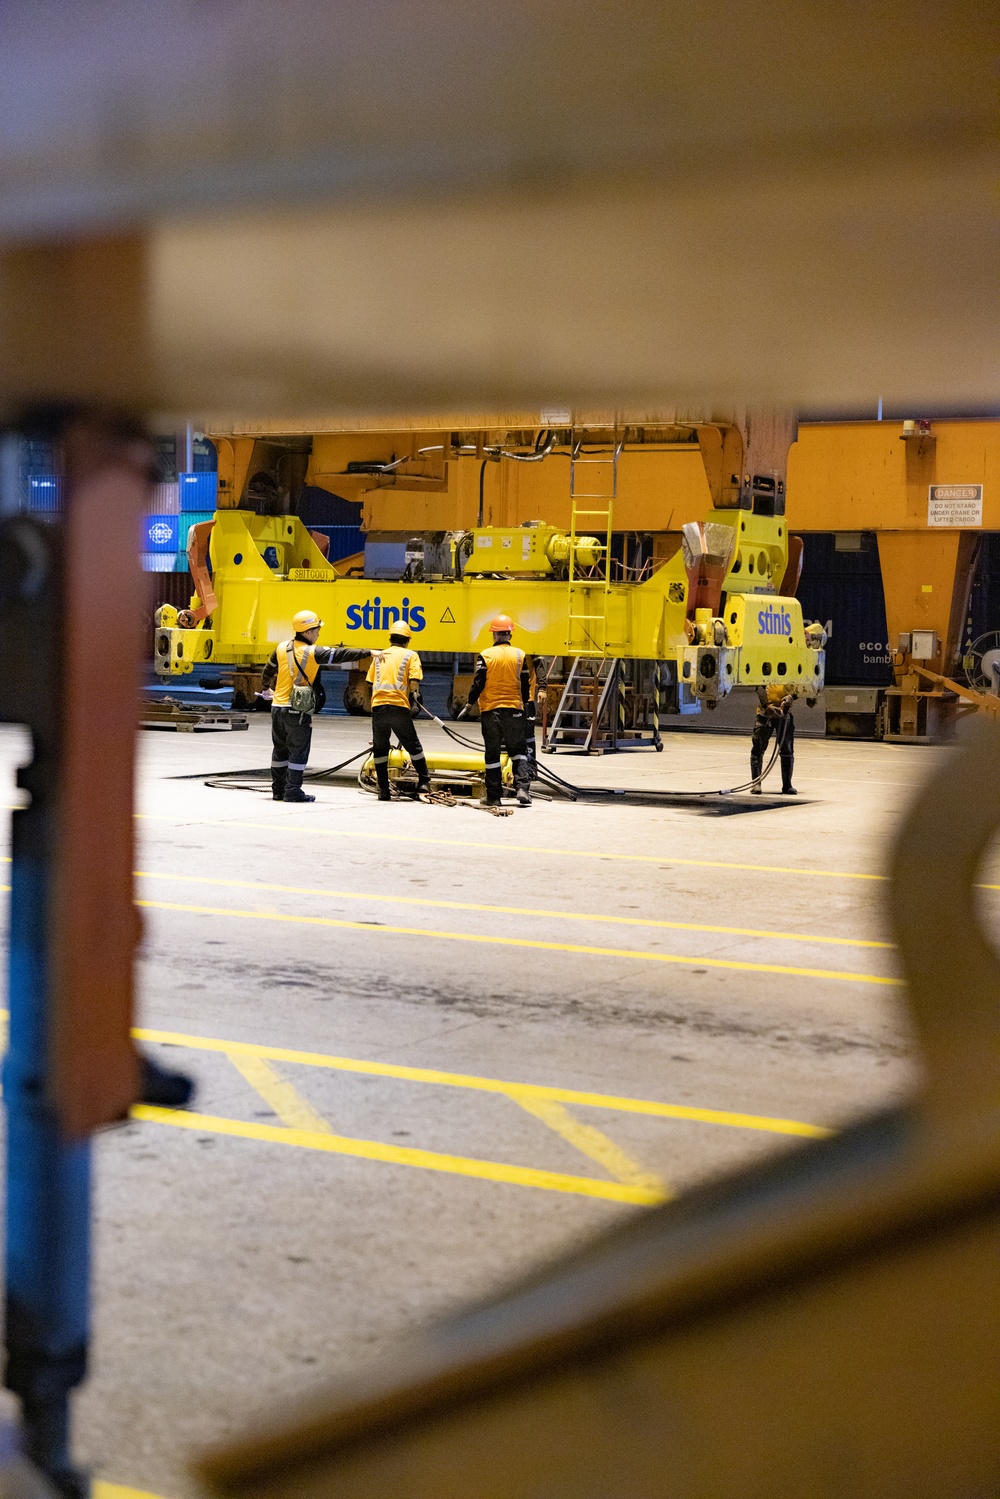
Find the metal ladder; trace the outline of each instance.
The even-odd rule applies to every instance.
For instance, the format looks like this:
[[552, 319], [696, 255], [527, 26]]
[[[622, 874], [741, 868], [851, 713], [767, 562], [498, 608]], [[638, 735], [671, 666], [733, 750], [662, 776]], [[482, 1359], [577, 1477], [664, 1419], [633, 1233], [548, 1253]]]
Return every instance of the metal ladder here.
[[[577, 657], [570, 662], [565, 683], [552, 719], [544, 724], [542, 750], [549, 754], [560, 748], [575, 749], [593, 754], [643, 748], [663, 749], [659, 720], [662, 690], [661, 664], [609, 658], [598, 659]], [[643, 667], [652, 667], [650, 684], [643, 680]], [[559, 658], [555, 658], [553, 668], [557, 668]]]
[[[585, 448], [587, 428], [574, 428], [571, 435], [570, 478], [571, 517], [568, 580], [566, 654], [575, 657], [605, 656], [608, 648], [608, 619], [611, 577], [611, 551], [614, 501], [617, 496], [618, 462], [624, 442], [613, 429], [611, 447]], [[576, 548], [581, 529], [584, 535], [604, 533], [604, 579], [585, 580], [577, 576]]]
[[553, 752], [559, 748], [598, 753], [602, 721], [611, 706], [611, 701], [617, 681], [619, 662], [607, 657], [594, 662], [590, 658], [575, 657], [571, 662], [561, 697], [550, 724], [542, 747], [545, 752]]

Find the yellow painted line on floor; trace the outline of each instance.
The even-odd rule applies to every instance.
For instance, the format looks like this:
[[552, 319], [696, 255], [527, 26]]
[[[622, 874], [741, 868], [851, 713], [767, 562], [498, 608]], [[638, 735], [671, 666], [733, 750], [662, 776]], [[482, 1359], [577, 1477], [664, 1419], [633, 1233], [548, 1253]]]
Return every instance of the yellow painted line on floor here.
[[565, 1103], [659, 1117], [814, 1138], [826, 1138], [832, 1132], [824, 1127], [804, 1122], [732, 1111], [724, 1111], [538, 1084], [511, 1082], [487, 1077], [393, 1063], [369, 1061], [250, 1042], [232, 1041], [148, 1028], [137, 1028], [133, 1033], [138, 1040], [193, 1049], [263, 1057], [295, 1064], [401, 1080], [516, 1096], [519, 1102], [525, 1097], [556, 1100]]
[[853, 947], [893, 950], [896, 944], [880, 941], [719, 925], [557, 910], [444, 900], [369, 892], [359, 892], [231, 879], [197, 874], [180, 874], [155, 871], [136, 871], [137, 878], [319, 897], [330, 899], [512, 915], [546, 919], [606, 923], [634, 927], [676, 930]]
[[529, 1094], [521, 1095], [514, 1089], [508, 1094], [520, 1107], [543, 1123], [576, 1149], [596, 1162], [618, 1180], [659, 1194], [660, 1200], [664, 1200], [670, 1195], [663, 1181], [654, 1173], [645, 1168], [599, 1129], [575, 1119], [563, 1103], [550, 1099], [537, 1098]]
[[490, 1181], [640, 1205], [652, 1205], [663, 1200], [662, 1194], [643, 1187], [447, 1154], [338, 1135], [268, 1125], [182, 1111], [137, 1105], [130, 1111], [133, 1118], [184, 1129], [296, 1147]]
[[333, 1133], [330, 1125], [298, 1092], [292, 1084], [280, 1076], [268, 1059], [229, 1051], [229, 1059], [245, 1079], [287, 1127], [311, 1133]]
[[91, 1487], [93, 1499], [161, 1499], [158, 1495], [139, 1489], [110, 1483], [98, 1480], [94, 1480]]
[[815, 968], [642, 951], [590, 945], [551, 942], [534, 939], [387, 925], [289, 913], [248, 911], [240, 909], [146, 900], [136, 901], [139, 907], [217, 917], [278, 922], [329, 928], [357, 930], [380, 936], [398, 935], [430, 940], [451, 941], [557, 952], [705, 968], [810, 978], [899, 987], [904, 981], [895, 977]]
[[136, 814], [137, 819], [169, 823], [174, 827], [189, 826], [241, 827], [263, 831], [403, 844], [480, 849], [491, 854], [517, 852], [539, 855], [547, 854], [578, 859], [589, 859], [652, 864], [663, 867], [682, 866], [808, 877], [885, 882], [889, 876], [877, 873], [850, 872], [803, 867], [783, 866], [675, 857], [669, 854], [645, 855], [550, 847], [536, 844], [528, 845], [504, 841], [501, 836], [496, 842], [459, 839], [418, 837], [401, 833], [377, 833], [317, 827], [301, 822], [278, 821], [263, 823], [234, 819], [206, 819], [182, 815], [167, 817], [162, 814]]

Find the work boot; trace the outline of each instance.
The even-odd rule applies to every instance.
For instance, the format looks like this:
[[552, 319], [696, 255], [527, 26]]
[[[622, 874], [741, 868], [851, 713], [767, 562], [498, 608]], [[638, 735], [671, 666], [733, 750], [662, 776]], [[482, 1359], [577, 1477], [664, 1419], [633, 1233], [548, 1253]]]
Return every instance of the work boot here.
[[304, 792], [302, 788], [303, 771], [288, 769], [287, 778], [283, 798], [284, 803], [310, 803], [315, 801], [315, 797]]
[[523, 787], [518, 789], [517, 794], [517, 801], [520, 806], [531, 806], [531, 799], [529, 790]]
[[143, 1104], [167, 1108], [183, 1108], [190, 1102], [194, 1092], [194, 1082], [187, 1075], [162, 1068], [141, 1052], [139, 1056], [140, 1076], [140, 1100]]
[[286, 772], [284, 766], [280, 769], [272, 768], [271, 774], [272, 786], [272, 798], [276, 801], [283, 801], [286, 782]]
[[781, 794], [786, 795], [797, 795], [797, 790], [792, 784], [782, 785]]
[[384, 790], [380, 789], [378, 793], [378, 800], [381, 802], [391, 802], [392, 798], [391, 793], [388, 789]]

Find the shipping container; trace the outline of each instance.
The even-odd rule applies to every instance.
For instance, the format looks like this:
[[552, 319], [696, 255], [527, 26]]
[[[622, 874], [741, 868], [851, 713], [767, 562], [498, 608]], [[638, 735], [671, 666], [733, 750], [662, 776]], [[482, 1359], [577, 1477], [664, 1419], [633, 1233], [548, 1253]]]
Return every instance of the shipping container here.
[[365, 534], [359, 525], [309, 525], [310, 531], [320, 533], [329, 539], [328, 561], [336, 561], [363, 551], [365, 546]]
[[29, 511], [33, 513], [52, 514], [60, 511], [62, 504], [62, 479], [58, 476], [50, 473], [42, 475], [30, 475], [27, 479], [27, 501]]
[[179, 546], [179, 517], [175, 514], [145, 515], [142, 520], [142, 531], [141, 548], [145, 553], [176, 553]]
[[984, 634], [1000, 631], [1000, 533], [987, 532], [980, 537], [978, 550], [973, 567], [973, 577], [967, 614], [962, 633], [962, 645], [980, 639]]
[[186, 551], [189, 533], [192, 526], [205, 522], [214, 521], [216, 511], [205, 511], [199, 512], [187, 511], [181, 513], [178, 518], [179, 524], [177, 543], [177, 550]]
[[310, 529], [324, 529], [328, 527], [360, 527], [363, 507], [361, 502], [350, 501], [317, 486], [306, 484], [299, 492], [295, 509], [300, 520]]
[[178, 474], [178, 481], [181, 512], [198, 511], [216, 511], [218, 482], [216, 472], [189, 472]]
[[151, 515], [177, 515], [180, 507], [179, 490], [177, 480], [160, 482], [154, 485], [146, 506], [147, 513]]
[[156, 552], [142, 551], [141, 556], [142, 570], [146, 572], [169, 573], [173, 571], [175, 554], [171, 552]]
[[806, 533], [802, 538], [804, 546], [803, 570], [798, 592], [805, 619], [826, 623], [831, 632], [826, 648], [826, 682], [832, 686], [886, 687], [894, 682], [887, 632], [884, 593], [875, 532], [852, 533]]

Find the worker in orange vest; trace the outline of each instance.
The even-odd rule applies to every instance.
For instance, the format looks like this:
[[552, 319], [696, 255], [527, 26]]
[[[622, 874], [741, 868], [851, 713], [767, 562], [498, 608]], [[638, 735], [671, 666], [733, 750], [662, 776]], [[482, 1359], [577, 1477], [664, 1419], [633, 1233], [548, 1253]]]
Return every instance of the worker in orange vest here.
[[389, 648], [373, 652], [367, 680], [372, 687], [373, 754], [380, 801], [392, 800], [389, 772], [390, 744], [393, 735], [408, 754], [418, 779], [418, 795], [430, 790], [428, 766], [411, 716], [420, 703], [420, 683], [423, 677], [419, 654], [410, 648], [411, 626], [399, 620], [390, 626]]
[[489, 626], [493, 636], [493, 645], [477, 657], [473, 681], [468, 697], [469, 706], [479, 704], [485, 754], [486, 801], [488, 806], [499, 806], [502, 792], [501, 751], [505, 747], [512, 764], [518, 804], [530, 807], [530, 771], [527, 750], [527, 710], [532, 697], [530, 657], [510, 642], [515, 625], [509, 616], [500, 613]]

